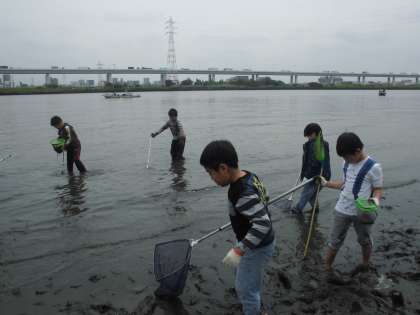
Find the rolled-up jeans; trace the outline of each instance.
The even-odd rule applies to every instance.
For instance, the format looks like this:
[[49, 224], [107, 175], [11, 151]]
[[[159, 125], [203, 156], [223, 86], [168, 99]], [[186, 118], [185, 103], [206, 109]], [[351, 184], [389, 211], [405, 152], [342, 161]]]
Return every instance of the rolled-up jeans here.
[[261, 291], [263, 275], [263, 269], [267, 262], [272, 257], [274, 250], [274, 241], [270, 244], [260, 248], [247, 250], [241, 259], [236, 271], [235, 288], [241, 303], [244, 315], [259, 315], [261, 308]]
[[303, 190], [301, 193], [300, 198], [298, 202], [295, 207], [296, 210], [301, 211], [303, 210], [308, 202], [310, 203], [313, 208], [315, 200], [316, 195], [317, 185], [313, 182], [311, 182], [304, 186]]

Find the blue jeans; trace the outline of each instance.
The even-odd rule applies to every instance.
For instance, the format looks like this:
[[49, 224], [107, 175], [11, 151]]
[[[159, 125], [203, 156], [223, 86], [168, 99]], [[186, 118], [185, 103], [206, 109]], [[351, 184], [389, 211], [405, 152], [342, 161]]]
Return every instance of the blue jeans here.
[[315, 183], [312, 182], [304, 186], [302, 193], [301, 193], [299, 202], [296, 204], [295, 209], [299, 212], [303, 210], [307, 203], [310, 202], [311, 206], [313, 207], [315, 201], [315, 197], [317, 188], [317, 184], [316, 186]]
[[244, 315], [259, 315], [261, 307], [261, 291], [263, 271], [263, 267], [272, 256], [274, 251], [274, 246], [275, 240], [272, 243], [264, 247], [246, 251], [246, 253], [242, 257], [236, 271], [235, 288], [241, 303]]

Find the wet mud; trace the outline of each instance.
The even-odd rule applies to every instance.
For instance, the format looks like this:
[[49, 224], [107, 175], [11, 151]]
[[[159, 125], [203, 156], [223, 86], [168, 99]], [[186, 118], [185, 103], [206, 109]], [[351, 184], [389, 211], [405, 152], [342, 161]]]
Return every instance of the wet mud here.
[[[7, 154], [13, 151], [13, 157], [0, 162], [0, 315], [101, 314], [114, 315], [140, 314], [155, 315], [241, 315], [241, 308], [234, 287], [234, 271], [220, 262], [235, 241], [230, 230], [218, 234], [194, 247], [186, 285], [182, 295], [172, 300], [159, 299], [153, 294], [158, 286], [153, 273], [154, 244], [171, 240], [197, 238], [228, 221], [225, 189], [215, 186], [198, 162], [201, 148], [213, 138], [229, 138], [239, 149], [241, 166], [257, 173], [273, 197], [289, 189], [295, 182], [301, 158], [302, 128], [310, 121], [318, 121], [323, 125], [331, 148], [338, 134], [345, 130], [353, 130], [362, 135], [368, 150], [384, 167], [385, 193], [378, 219], [373, 228], [374, 249], [370, 268], [366, 273], [354, 270], [361, 260], [361, 252], [352, 228], [333, 266], [346, 282], [345, 286], [326, 282], [323, 263], [338, 192], [323, 189], [308, 257], [302, 257], [308, 231], [310, 212], [299, 218], [287, 212], [287, 201], [271, 207], [276, 237], [275, 253], [264, 272], [263, 301], [266, 314], [408, 314], [420, 314], [420, 183], [418, 135], [407, 130], [417, 130], [420, 113], [418, 92], [395, 92], [385, 99], [378, 99], [377, 93], [308, 91], [285, 92], [273, 91], [247, 92], [197, 92], [171, 94], [145, 93], [141, 104], [123, 104], [117, 107], [104, 103], [102, 95], [70, 95], [31, 97], [7, 97], [0, 100], [4, 115], [0, 115], [0, 137]], [[62, 159], [57, 160], [47, 141], [52, 134], [45, 123], [49, 121], [51, 111], [66, 113], [75, 125], [83, 143], [82, 157], [89, 170], [88, 175], [69, 177], [63, 173]], [[176, 106], [182, 114], [188, 136], [184, 162], [171, 163], [168, 148], [170, 137], [161, 137], [154, 142], [150, 169], [146, 169], [147, 137], [165, 115], [168, 106]], [[333, 177], [339, 177], [342, 161], [332, 153]]]

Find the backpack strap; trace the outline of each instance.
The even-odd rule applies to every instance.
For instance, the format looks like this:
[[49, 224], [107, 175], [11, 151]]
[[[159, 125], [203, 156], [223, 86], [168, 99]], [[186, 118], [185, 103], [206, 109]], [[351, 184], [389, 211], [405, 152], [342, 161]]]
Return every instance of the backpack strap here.
[[344, 187], [346, 180], [347, 172], [349, 164], [350, 163], [346, 162], [345, 163], [343, 167], [344, 179], [344, 183], [341, 188], [342, 191], [344, 188]]
[[360, 192], [363, 181], [368, 172], [369, 172], [376, 163], [376, 161], [370, 158], [368, 158], [368, 159], [363, 165], [356, 177], [356, 179], [354, 183], [352, 191], [354, 196], [354, 200], [358, 198], [358, 193]]

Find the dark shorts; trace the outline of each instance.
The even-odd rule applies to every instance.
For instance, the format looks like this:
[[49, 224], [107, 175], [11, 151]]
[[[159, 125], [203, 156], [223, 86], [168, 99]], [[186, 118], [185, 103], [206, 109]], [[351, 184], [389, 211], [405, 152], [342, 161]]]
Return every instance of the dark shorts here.
[[185, 146], [186, 139], [185, 137], [174, 140], [172, 140], [171, 149], [170, 154], [171, 152], [172, 159], [175, 160], [182, 159]]
[[76, 164], [76, 166], [80, 172], [86, 172], [86, 169], [83, 163], [80, 161], [81, 145], [76, 145], [78, 146], [69, 146], [67, 149], [67, 169], [69, 173], [73, 173], [73, 164]]

